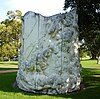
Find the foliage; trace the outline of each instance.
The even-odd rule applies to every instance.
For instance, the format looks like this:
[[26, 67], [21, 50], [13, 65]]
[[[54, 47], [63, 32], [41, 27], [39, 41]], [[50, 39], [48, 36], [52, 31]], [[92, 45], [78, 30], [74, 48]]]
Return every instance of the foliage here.
[[[90, 28], [89, 29], [84, 29], [82, 32], [83, 34], [82, 35], [80, 34], [82, 37], [79, 38], [83, 38], [85, 40], [85, 44], [87, 46], [87, 49], [88, 51], [91, 51], [92, 57], [93, 59], [96, 59], [96, 56], [99, 56], [100, 55], [100, 30], [97, 30], [97, 28], [94, 26], [94, 28], [92, 26], [89, 26]], [[83, 32], [84, 32], [84, 33]]]
[[12, 11], [8, 11], [7, 13], [8, 17], [8, 19], [6, 19], [0, 23], [0, 48], [1, 52], [0, 50], [0, 55], [2, 58], [5, 57], [10, 58], [8, 59], [15, 57], [13, 56], [18, 56], [18, 50], [20, 46], [20, 38], [22, 25], [21, 20], [21, 15], [22, 15], [21, 11], [17, 10], [16, 9], [16, 13]]
[[17, 51], [15, 45], [11, 43], [6, 43], [8, 44], [4, 44], [2, 47], [3, 51], [2, 49], [2, 56], [4, 57], [8, 57], [9, 61], [11, 57], [12, 58], [17, 55]]
[[18, 19], [16, 20], [21, 19], [22, 13], [20, 10], [17, 10], [14, 12], [10, 10], [10, 11], [7, 12], [7, 17], [8, 15], [9, 19], [14, 20]]
[[79, 37], [81, 41], [83, 38], [85, 41], [85, 45], [87, 46], [88, 50], [92, 51], [91, 52], [92, 58], [94, 58], [95, 59], [97, 55], [100, 55], [100, 53], [97, 52], [100, 52], [100, 42], [99, 44], [100, 38], [100, 0], [65, 0], [65, 4], [64, 7], [65, 11], [68, 7], [72, 7], [73, 10], [73, 7], [77, 7], [78, 18], [78, 22], [80, 33]]
[[84, 45], [80, 46], [79, 50], [78, 48], [79, 52], [79, 55], [82, 61], [82, 57], [83, 58], [88, 56], [91, 57], [91, 54], [89, 50], [88, 52], [86, 46], [82, 46]]

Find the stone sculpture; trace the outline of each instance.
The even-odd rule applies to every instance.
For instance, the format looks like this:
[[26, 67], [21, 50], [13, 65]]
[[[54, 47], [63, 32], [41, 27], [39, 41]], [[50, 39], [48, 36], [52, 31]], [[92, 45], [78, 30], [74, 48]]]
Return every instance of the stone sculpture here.
[[23, 90], [29, 92], [47, 94], [61, 94], [74, 91], [79, 89], [81, 81], [80, 70], [81, 70], [78, 52], [78, 28], [77, 21], [78, 17], [76, 13], [76, 9], [73, 10], [73, 11], [55, 15], [49, 17], [45, 17], [39, 14], [32, 12], [28, 12], [24, 15], [23, 20], [22, 39], [22, 45], [19, 54], [19, 68], [16, 79], [18, 87]]

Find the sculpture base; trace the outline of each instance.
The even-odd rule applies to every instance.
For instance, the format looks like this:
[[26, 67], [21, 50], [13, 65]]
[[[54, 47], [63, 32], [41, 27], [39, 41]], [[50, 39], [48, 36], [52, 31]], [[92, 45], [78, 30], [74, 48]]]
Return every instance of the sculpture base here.
[[[55, 90], [48, 89], [46, 90], [47, 89], [41, 90], [37, 90], [29, 91], [23, 90], [18, 87], [17, 82], [14, 82], [13, 87], [15, 90], [19, 90], [29, 93], [35, 94], [39, 94], [43, 95], [41, 94], [46, 95], [58, 95], [62, 94], [73, 93], [71, 92], [75, 93], [73, 92], [78, 92], [82, 90], [85, 90], [85, 88], [84, 84], [80, 84], [80, 87], [76, 90], [70, 90], [67, 92], [62, 92]], [[50, 90], [51, 90], [51, 91], [50, 92]]]

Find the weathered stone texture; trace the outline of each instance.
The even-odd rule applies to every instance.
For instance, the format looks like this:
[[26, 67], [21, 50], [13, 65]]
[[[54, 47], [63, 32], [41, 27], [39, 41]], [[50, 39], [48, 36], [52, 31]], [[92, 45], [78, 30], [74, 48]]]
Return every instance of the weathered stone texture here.
[[23, 23], [22, 38], [22, 46], [19, 53], [19, 70], [17, 74], [17, 79], [16, 77], [18, 87], [23, 90], [36, 93], [53, 94], [60, 94], [78, 90], [80, 85], [81, 80], [80, 71], [80, 63], [78, 53], [78, 35], [77, 16], [75, 8], [74, 10], [68, 13], [58, 14], [53, 16], [47, 17], [45, 17], [39, 14], [32, 12], [28, 12], [24, 15], [23, 19], [24, 19]]

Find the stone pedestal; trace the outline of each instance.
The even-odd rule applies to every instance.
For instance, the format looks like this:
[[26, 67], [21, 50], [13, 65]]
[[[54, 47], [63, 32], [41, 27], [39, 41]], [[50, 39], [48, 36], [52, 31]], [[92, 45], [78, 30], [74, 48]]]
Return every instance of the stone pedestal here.
[[68, 13], [58, 14], [53, 16], [47, 17], [45, 17], [39, 14], [32, 12], [28, 12], [24, 15], [23, 20], [22, 39], [22, 45], [19, 54], [19, 69], [17, 75], [17, 79], [16, 77], [18, 87], [23, 90], [26, 91], [35, 93], [50, 94], [60, 94], [74, 91], [79, 89], [81, 80], [80, 71], [80, 64], [78, 52], [78, 30], [77, 21], [78, 17], [77, 16], [75, 8], [74, 10]]

